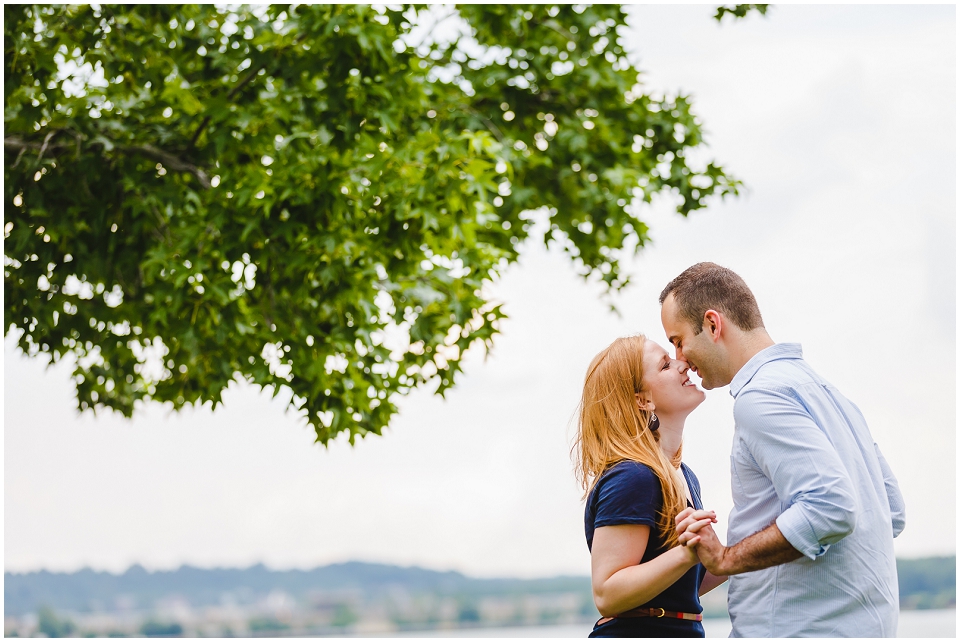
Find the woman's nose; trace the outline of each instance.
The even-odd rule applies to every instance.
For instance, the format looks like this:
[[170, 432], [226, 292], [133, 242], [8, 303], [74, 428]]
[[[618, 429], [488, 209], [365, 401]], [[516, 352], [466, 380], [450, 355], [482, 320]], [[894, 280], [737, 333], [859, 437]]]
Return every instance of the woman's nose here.
[[686, 361], [680, 360], [675, 360], [678, 365], [678, 369], [680, 374], [684, 374], [689, 369], [689, 365]]

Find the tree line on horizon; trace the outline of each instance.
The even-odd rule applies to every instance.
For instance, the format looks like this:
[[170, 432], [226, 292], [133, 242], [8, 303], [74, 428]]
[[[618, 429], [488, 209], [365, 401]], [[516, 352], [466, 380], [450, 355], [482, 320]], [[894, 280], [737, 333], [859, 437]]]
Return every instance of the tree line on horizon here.
[[[473, 578], [457, 572], [356, 562], [323, 566], [308, 570], [272, 570], [262, 565], [241, 569], [204, 569], [185, 566], [176, 570], [149, 572], [138, 565], [120, 575], [86, 569], [71, 573], [36, 571], [25, 573], [4, 573], [4, 610], [9, 616], [37, 612], [44, 605], [58, 612], [108, 610], [118, 595], [135, 596], [139, 608], [148, 608], [155, 601], [169, 594], [179, 594], [195, 605], [218, 604], [225, 592], [253, 600], [274, 590], [282, 590], [296, 597], [312, 591], [342, 592], [359, 591], [366, 595], [378, 595], [398, 586], [412, 592], [458, 595], [537, 594], [581, 591], [590, 596], [590, 577], [570, 576], [536, 579], [487, 579]], [[955, 608], [956, 588], [956, 555], [897, 560], [901, 609]]]

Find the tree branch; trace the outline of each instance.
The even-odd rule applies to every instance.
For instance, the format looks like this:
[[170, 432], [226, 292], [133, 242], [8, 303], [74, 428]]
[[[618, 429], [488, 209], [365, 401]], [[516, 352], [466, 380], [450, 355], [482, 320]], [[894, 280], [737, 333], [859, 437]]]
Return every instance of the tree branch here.
[[562, 26], [559, 22], [554, 19], [549, 19], [540, 24], [549, 28], [570, 41], [577, 42], [578, 40], [572, 33]]
[[[263, 70], [267, 67], [269, 61], [261, 64], [251, 70], [227, 95], [227, 101], [231, 100]], [[194, 147], [201, 134], [209, 124], [212, 116], [208, 115], [203, 120], [192, 137], [189, 146]], [[275, 51], [273, 61], [277, 61], [286, 48], [281, 47]], [[297, 36], [294, 40], [294, 44], [298, 44], [306, 38], [307, 34], [306, 32]]]
[[147, 158], [157, 161], [169, 169], [178, 172], [191, 173], [205, 189], [211, 189], [211, 182], [205, 172], [196, 166], [183, 160], [178, 157], [150, 145], [132, 146], [115, 145], [115, 149], [130, 154], [138, 154]]
[[11, 167], [11, 169], [16, 168], [21, 160], [26, 150], [26, 148], [21, 148], [14, 163]]
[[45, 137], [39, 152], [37, 160], [38, 162], [42, 159], [44, 152], [45, 152], [50, 141], [55, 135], [59, 131], [55, 130], [51, 130]]
[[481, 120], [495, 136], [499, 142], [503, 142], [504, 138], [501, 131], [491, 120], [475, 109], [461, 102], [458, 107], [465, 112], [473, 115]]
[[[266, 62], [252, 69], [250, 73], [235, 87], [228, 93], [227, 98], [228, 101], [232, 100], [245, 86], [255, 78], [258, 73], [266, 67]], [[190, 140], [190, 146], [194, 147], [201, 134], [209, 124], [211, 119], [211, 115], [207, 115], [203, 120]]]
[[[193, 175], [205, 190], [211, 188], [210, 179], [202, 169], [172, 154], [148, 144], [136, 146], [113, 144], [113, 150], [130, 155], [139, 155], [158, 162], [170, 170]], [[39, 150], [38, 160], [46, 152], [53, 153], [68, 149], [73, 145], [66, 143], [49, 144], [53, 133], [47, 135], [43, 143], [28, 141], [15, 137], [4, 137], [4, 148], [20, 150], [21, 154], [27, 150]], [[97, 146], [106, 147], [105, 142], [95, 141], [89, 147]]]

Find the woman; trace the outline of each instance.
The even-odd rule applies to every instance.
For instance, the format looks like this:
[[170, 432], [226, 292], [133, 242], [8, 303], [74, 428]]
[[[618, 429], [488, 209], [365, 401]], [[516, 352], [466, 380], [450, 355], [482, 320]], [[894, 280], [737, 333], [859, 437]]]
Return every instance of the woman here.
[[699, 481], [681, 459], [683, 428], [687, 417], [706, 397], [689, 379], [687, 363], [671, 359], [663, 348], [642, 336], [620, 338], [594, 358], [588, 369], [581, 403], [577, 441], [574, 447], [578, 452], [577, 473], [587, 498], [585, 513], [586, 542], [591, 551], [593, 596], [601, 616], [589, 637], [704, 637], [699, 597], [727, 579], [710, 575], [699, 563], [694, 548], [700, 537], [679, 546], [674, 518], [689, 505], [699, 525], [716, 521], [714, 512], [701, 510]]

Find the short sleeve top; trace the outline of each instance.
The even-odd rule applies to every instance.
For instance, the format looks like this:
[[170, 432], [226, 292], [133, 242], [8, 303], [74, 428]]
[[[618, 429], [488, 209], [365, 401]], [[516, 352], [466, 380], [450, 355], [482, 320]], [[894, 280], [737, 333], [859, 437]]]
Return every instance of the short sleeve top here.
[[[588, 548], [592, 550], [593, 537], [596, 529], [601, 527], [628, 524], [646, 525], [650, 527], [650, 534], [646, 550], [637, 564], [645, 563], [666, 551], [665, 539], [657, 526], [658, 513], [662, 509], [663, 497], [659, 478], [648, 466], [634, 461], [622, 461], [607, 470], [597, 482], [588, 497], [585, 510], [585, 531]], [[702, 610], [698, 596], [699, 587], [706, 570], [698, 563], [676, 582], [647, 603], [638, 606], [699, 614]], [[702, 509], [699, 481], [686, 464], [681, 464], [681, 470], [685, 477], [696, 509]]]

